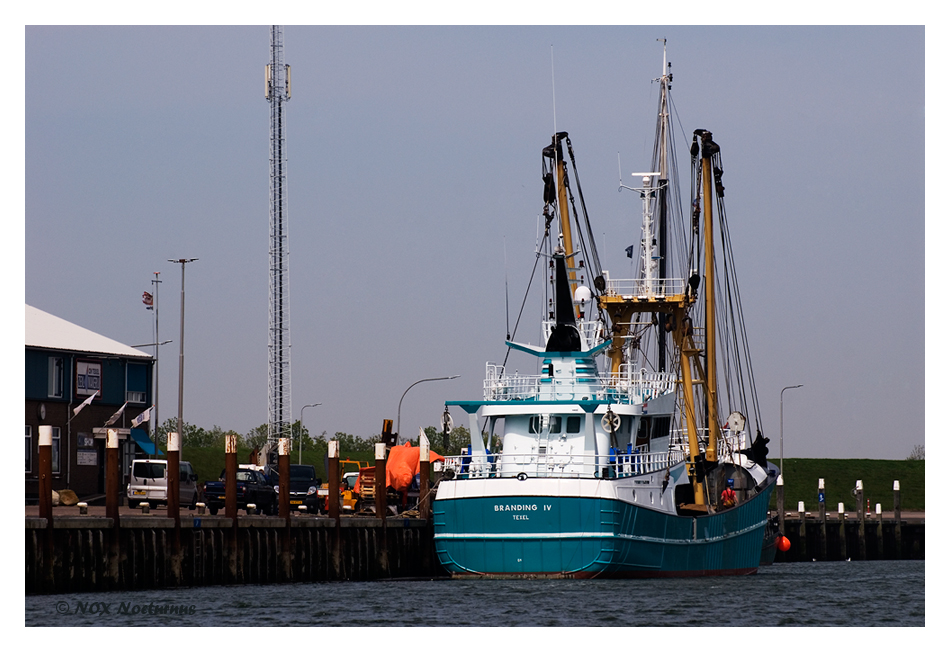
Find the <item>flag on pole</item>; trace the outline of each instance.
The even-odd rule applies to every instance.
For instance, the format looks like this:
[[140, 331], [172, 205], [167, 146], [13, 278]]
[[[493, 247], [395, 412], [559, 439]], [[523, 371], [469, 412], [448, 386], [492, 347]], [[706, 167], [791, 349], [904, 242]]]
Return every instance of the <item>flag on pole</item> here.
[[634, 246], [630, 244], [625, 250], [628, 258], [632, 258], [633, 256], [633, 252]]
[[98, 395], [99, 391], [100, 390], [96, 390], [93, 394], [86, 399], [79, 405], [72, 410], [75, 417], [81, 410], [92, 402], [94, 398]]
[[127, 405], [127, 401], [116, 413], [114, 413], [104, 425], [107, 427], [113, 425], [122, 415]]
[[146, 306], [146, 309], [151, 310], [153, 309], [153, 295], [147, 291], [143, 293], [142, 298], [143, 302]]
[[131, 424], [133, 428], [137, 427], [144, 422], [149, 421], [150, 417], [150, 412], [152, 408], [151, 406], [142, 413], [133, 419]]

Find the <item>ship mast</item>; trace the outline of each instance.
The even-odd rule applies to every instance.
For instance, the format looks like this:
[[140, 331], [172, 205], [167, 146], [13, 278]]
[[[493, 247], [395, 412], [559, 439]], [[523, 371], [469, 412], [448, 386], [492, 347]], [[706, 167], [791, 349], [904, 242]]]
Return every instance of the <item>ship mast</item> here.
[[[659, 112], [655, 145], [655, 169], [658, 173], [657, 203], [658, 211], [658, 247], [657, 251], [659, 278], [664, 279], [668, 278], [667, 258], [668, 254], [667, 234], [668, 230], [668, 199], [669, 181], [668, 148], [669, 116], [668, 93], [672, 77], [666, 51], [666, 39], [657, 39], [663, 43], [663, 65], [659, 79], [660, 89]], [[666, 333], [667, 315], [659, 312], [656, 331], [658, 348], [657, 357], [657, 369], [661, 372], [666, 371], [666, 351], [667, 337]]]

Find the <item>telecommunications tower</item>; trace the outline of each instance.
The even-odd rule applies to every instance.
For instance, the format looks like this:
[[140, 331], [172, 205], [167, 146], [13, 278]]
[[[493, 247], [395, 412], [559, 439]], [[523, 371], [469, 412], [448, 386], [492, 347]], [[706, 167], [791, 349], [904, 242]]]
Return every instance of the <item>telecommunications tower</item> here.
[[272, 26], [270, 40], [270, 64], [265, 67], [265, 96], [270, 104], [270, 220], [269, 251], [268, 433], [268, 449], [275, 448], [278, 439], [291, 437], [292, 420], [289, 325], [289, 264], [284, 111], [284, 103], [290, 99], [290, 67], [283, 63], [283, 32], [281, 26]]

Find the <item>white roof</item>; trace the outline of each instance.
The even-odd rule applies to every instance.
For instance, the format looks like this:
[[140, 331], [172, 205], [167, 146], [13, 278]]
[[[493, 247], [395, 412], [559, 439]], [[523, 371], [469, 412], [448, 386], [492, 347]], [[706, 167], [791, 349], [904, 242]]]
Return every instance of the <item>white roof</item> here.
[[31, 306], [25, 305], [25, 345], [29, 347], [117, 355], [125, 357], [152, 358], [148, 354], [89, 330]]

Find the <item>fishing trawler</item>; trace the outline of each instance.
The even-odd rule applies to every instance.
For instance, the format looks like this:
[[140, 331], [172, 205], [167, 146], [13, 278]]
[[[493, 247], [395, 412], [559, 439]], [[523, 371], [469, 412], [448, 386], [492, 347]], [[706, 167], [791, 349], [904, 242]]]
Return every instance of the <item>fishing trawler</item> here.
[[[508, 350], [533, 357], [538, 374], [508, 373], [505, 364], [487, 363], [482, 400], [446, 402], [445, 412], [459, 408], [467, 414], [471, 443], [460, 455], [447, 457], [433, 506], [435, 547], [442, 566], [454, 576], [592, 578], [751, 574], [759, 567], [777, 468], [766, 461], [768, 440], [761, 435], [759, 411], [753, 385], [724, 210], [720, 148], [706, 129], [693, 133], [691, 210], [685, 217], [679, 206], [669, 124], [670, 71], [664, 48], [653, 171], [639, 175], [642, 207], [642, 233], [636, 279], [613, 279], [600, 264], [582, 196], [570, 137], [561, 131], [541, 153], [544, 172], [544, 237], [534, 256], [548, 269], [547, 309], [542, 322], [542, 347], [507, 341]], [[724, 242], [726, 250], [714, 255], [713, 241]], [[565, 146], [575, 181], [569, 182]]]

